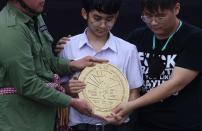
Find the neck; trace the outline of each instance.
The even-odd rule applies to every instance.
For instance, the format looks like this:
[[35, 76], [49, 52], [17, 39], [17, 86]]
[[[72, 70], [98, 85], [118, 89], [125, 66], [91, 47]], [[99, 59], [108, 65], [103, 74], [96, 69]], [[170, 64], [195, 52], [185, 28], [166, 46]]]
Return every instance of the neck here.
[[156, 38], [162, 40], [162, 39], [166, 39], [172, 34], [176, 31], [179, 25], [180, 21], [179, 19], [176, 19], [174, 23], [173, 24], [172, 28], [168, 29], [167, 32], [166, 32], [163, 34], [155, 34]]
[[11, 5], [12, 4], [19, 10], [25, 14], [31, 17], [34, 17], [36, 15], [34, 14], [29, 12], [21, 6], [19, 2], [15, 1], [10, 1]]
[[86, 33], [89, 43], [96, 51], [100, 51], [105, 44], [109, 37], [109, 34], [106, 35], [102, 37], [97, 36], [88, 29], [87, 29]]
[[[180, 28], [182, 26], [182, 22], [178, 20], [178, 24], [176, 28], [174, 29], [176, 30], [169, 34], [170, 35], [166, 38], [168, 38], [161, 50], [162, 51], [164, 51], [166, 48], [168, 44], [174, 35]], [[156, 37], [154, 33], [153, 38], [153, 43], [152, 48], [154, 51], [156, 44], [156, 38], [154, 37]]]

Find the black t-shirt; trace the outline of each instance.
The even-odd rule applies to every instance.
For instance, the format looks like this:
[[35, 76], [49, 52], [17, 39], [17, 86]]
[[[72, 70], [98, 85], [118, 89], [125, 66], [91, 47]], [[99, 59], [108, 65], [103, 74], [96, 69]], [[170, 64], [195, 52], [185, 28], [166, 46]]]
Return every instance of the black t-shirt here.
[[161, 50], [167, 40], [156, 40], [156, 47], [153, 51], [152, 46], [153, 33], [146, 27], [137, 29], [130, 34], [128, 38], [128, 41], [135, 44], [138, 49], [144, 75], [144, 85], [142, 88], [141, 93], [143, 94], [154, 88], [163, 82], [168, 80], [170, 77], [174, 66], [195, 70], [200, 72], [198, 76], [186, 87], [181, 91], [174, 94], [168, 98], [161, 101], [152, 105], [137, 110], [137, 121], [138, 125], [162, 129], [169, 129], [173, 130], [182, 129], [202, 129], [202, 73], [201, 75], [202, 67], [202, 32], [199, 28], [183, 23], [182, 26], [175, 34], [169, 42], [166, 49], [162, 52]]

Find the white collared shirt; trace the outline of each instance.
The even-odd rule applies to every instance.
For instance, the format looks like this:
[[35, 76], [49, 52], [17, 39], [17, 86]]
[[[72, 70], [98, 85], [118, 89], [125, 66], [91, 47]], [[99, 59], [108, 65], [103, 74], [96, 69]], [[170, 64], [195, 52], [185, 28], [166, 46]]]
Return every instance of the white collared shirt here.
[[[139, 59], [138, 52], [136, 46], [125, 41], [115, 36], [111, 33], [110, 34], [108, 39], [102, 49], [98, 52], [95, 51], [91, 45], [90, 45], [85, 32], [84, 33], [71, 37], [69, 41], [65, 44], [64, 49], [60, 54], [60, 57], [65, 58], [67, 58], [73, 60], [79, 59], [85, 56], [90, 56], [101, 59], [105, 59], [109, 60], [109, 63], [115, 66], [120, 69], [127, 79], [129, 84], [130, 89], [138, 88], [138, 87], [142, 86], [143, 82], [141, 67]], [[96, 124], [101, 122], [100, 120], [93, 118], [85, 116], [81, 114], [72, 108], [70, 109], [70, 113], [69, 120], [70, 118], [69, 125], [71, 126], [76, 125], [81, 123]]]

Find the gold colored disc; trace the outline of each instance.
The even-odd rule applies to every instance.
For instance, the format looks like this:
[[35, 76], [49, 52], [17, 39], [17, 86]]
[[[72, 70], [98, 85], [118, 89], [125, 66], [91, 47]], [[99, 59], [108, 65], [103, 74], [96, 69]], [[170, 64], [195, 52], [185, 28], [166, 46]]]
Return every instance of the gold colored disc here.
[[79, 76], [79, 80], [84, 82], [86, 84], [86, 88], [80, 93], [79, 92], [79, 97], [85, 99], [89, 103], [92, 108], [94, 113], [101, 116], [105, 116], [109, 115], [116, 106], [123, 102], [127, 102], [129, 97], [129, 86], [127, 80], [120, 70], [114, 66], [110, 64], [96, 64], [96, 66], [91, 67], [87, 67], [83, 70]]

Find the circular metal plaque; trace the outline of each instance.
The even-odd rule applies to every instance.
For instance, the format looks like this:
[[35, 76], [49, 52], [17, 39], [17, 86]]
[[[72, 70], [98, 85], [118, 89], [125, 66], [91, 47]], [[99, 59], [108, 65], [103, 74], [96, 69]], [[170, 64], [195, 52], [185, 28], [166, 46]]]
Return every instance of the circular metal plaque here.
[[87, 67], [83, 70], [79, 76], [79, 80], [84, 82], [86, 84], [86, 88], [80, 93], [79, 92], [79, 97], [85, 99], [89, 103], [92, 108], [94, 113], [101, 116], [105, 116], [109, 115], [116, 106], [123, 102], [127, 102], [129, 97], [129, 86], [127, 80], [120, 70], [114, 66], [110, 64], [96, 64], [95, 66], [91, 67]]

